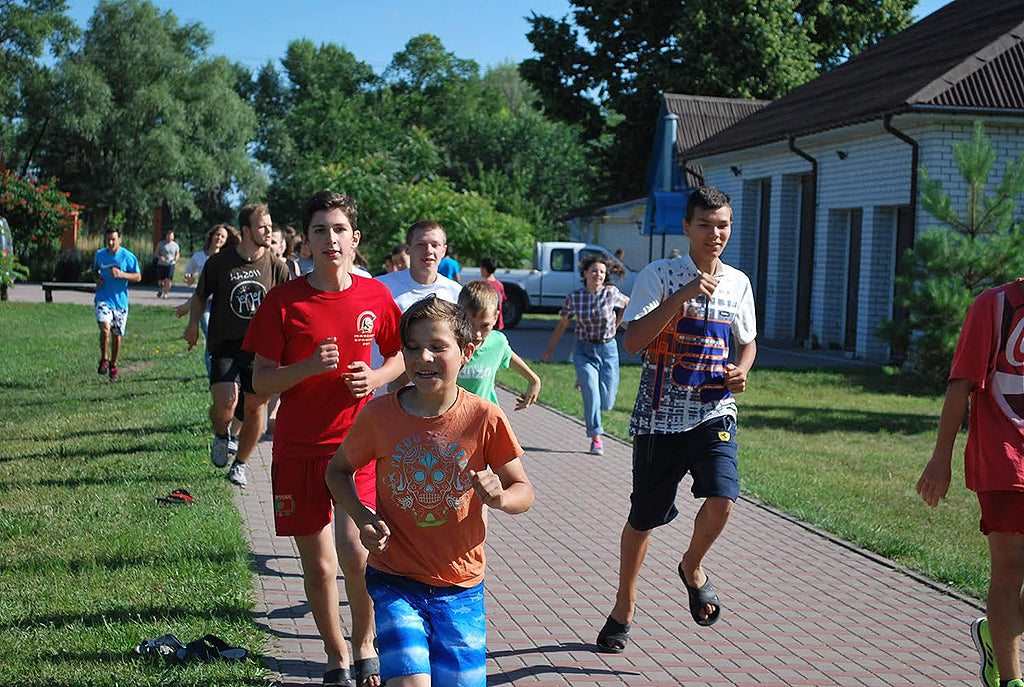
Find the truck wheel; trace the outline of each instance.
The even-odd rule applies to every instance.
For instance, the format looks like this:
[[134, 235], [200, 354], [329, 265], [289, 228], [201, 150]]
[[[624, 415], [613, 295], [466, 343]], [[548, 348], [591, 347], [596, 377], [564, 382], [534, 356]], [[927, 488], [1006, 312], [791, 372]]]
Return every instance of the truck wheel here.
[[525, 308], [520, 294], [511, 294], [502, 302], [502, 312], [504, 327], [507, 329], [515, 328], [519, 323]]

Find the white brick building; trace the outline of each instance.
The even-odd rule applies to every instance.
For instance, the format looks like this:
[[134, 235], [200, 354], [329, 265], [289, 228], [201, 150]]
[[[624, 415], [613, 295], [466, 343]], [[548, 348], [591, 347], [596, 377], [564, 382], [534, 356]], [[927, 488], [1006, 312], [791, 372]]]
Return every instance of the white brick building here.
[[999, 183], [1005, 163], [1024, 155], [1024, 3], [1012, 0], [958, 0], [868, 51], [683, 153], [679, 162], [688, 168], [700, 164], [704, 182], [721, 188], [733, 198], [734, 232], [723, 259], [748, 273], [755, 290], [762, 339], [843, 348], [862, 358], [883, 362], [894, 352], [874, 335], [879, 322], [894, 316], [893, 289], [899, 254], [911, 244], [917, 231], [937, 224], [920, 206], [914, 163], [927, 169], [962, 207], [966, 192], [953, 155], [952, 144], [971, 138], [973, 120], [980, 119], [1000, 156], [989, 183]]

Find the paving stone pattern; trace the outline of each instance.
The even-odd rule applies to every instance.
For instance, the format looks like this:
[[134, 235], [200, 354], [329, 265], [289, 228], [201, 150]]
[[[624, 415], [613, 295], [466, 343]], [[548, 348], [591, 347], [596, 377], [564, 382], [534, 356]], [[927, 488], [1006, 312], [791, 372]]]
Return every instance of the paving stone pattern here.
[[[614, 600], [619, 535], [629, 506], [630, 446], [620, 441], [606, 440], [604, 457], [590, 456], [582, 424], [542, 406], [512, 413], [513, 395], [500, 390], [500, 400], [526, 453], [525, 468], [535, 487], [536, 503], [530, 512], [514, 517], [492, 512], [489, 523], [487, 588], [488, 685], [787, 685], [891, 686], [895, 685], [977, 685], [977, 656], [969, 637], [969, 622], [980, 613], [977, 606], [904, 574], [885, 561], [842, 545], [744, 498], [738, 502], [729, 523], [706, 562], [724, 605], [722, 619], [712, 628], [698, 628], [690, 618], [676, 566], [698, 505], [690, 496], [688, 481], [680, 489], [678, 520], [654, 533], [638, 590], [639, 601], [628, 648], [622, 655], [596, 654], [592, 644]], [[314, 684], [320, 681], [325, 656], [304, 595], [298, 555], [290, 539], [274, 537], [270, 491], [270, 442], [263, 441], [251, 463], [248, 486], [236, 499], [249, 531], [257, 573], [256, 622], [271, 635], [266, 664], [276, 684]], [[342, 585], [342, 620], [347, 632], [350, 622]]]

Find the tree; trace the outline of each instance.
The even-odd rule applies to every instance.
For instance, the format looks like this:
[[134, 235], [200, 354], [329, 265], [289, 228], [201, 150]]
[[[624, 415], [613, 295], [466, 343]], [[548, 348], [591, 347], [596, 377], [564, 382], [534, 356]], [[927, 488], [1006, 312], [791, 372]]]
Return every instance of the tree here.
[[153, 207], [166, 200], [179, 218], [210, 221], [226, 215], [229, 195], [237, 192], [259, 194], [266, 182], [249, 155], [246, 145], [254, 135], [255, 119], [252, 110], [235, 92], [239, 69], [224, 59], [204, 56], [212, 37], [199, 23], [181, 25], [172, 12], [162, 13], [146, 0], [100, 0], [79, 47], [59, 61], [54, 89], [42, 104], [49, 114], [32, 126], [45, 129], [45, 137], [29, 130], [25, 139], [36, 138], [40, 142], [31, 159], [31, 166], [61, 179], [61, 185], [89, 208], [88, 224], [100, 226], [113, 214], [123, 213], [129, 231], [148, 226]]
[[7, 0], [0, 3], [0, 169], [4, 168], [17, 127], [26, 114], [23, 107], [29, 91], [36, 89], [48, 79], [49, 71], [37, 62], [47, 48], [57, 57], [61, 57], [79, 34], [78, 28], [66, 14], [67, 0]]
[[897, 301], [908, 313], [902, 321], [884, 321], [878, 335], [895, 347], [912, 344], [905, 370], [921, 376], [940, 388], [944, 385], [955, 348], [960, 327], [970, 304], [983, 290], [1014, 280], [1024, 273], [1024, 229], [1019, 218], [1015, 218], [1016, 199], [1024, 197], [1024, 155], [1005, 165], [1002, 178], [991, 196], [986, 193], [988, 180], [998, 158], [980, 121], [975, 122], [972, 139], [954, 146], [954, 155], [967, 190], [964, 212], [959, 212], [940, 180], [931, 178], [924, 167], [919, 168], [922, 207], [944, 226], [930, 228], [918, 235], [913, 248], [906, 252], [904, 274], [897, 278]]
[[[580, 126], [589, 141], [609, 132], [614, 136], [602, 163], [608, 173], [603, 191], [609, 200], [640, 194], [661, 96], [666, 92], [729, 97], [775, 98], [909, 24], [915, 0], [851, 0], [843, 3], [818, 0], [739, 0], [727, 4], [714, 0], [574, 0], [575, 12], [560, 19], [534, 14], [529, 18], [531, 29], [527, 36], [539, 57], [525, 60], [519, 67], [523, 77], [536, 89], [549, 116]], [[611, 128], [610, 113], [621, 115], [621, 122]]]

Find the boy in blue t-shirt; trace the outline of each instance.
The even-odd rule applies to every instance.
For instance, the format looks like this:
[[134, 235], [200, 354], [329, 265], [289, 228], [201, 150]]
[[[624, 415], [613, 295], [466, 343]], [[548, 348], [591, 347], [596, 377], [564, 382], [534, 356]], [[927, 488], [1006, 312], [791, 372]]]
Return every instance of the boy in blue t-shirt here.
[[[119, 373], [116, 365], [120, 349], [121, 339], [125, 331], [129, 306], [127, 286], [129, 282], [138, 283], [141, 279], [141, 273], [137, 257], [130, 251], [121, 247], [121, 235], [117, 228], [109, 228], [105, 235], [106, 248], [99, 249], [94, 256], [93, 269], [97, 287], [94, 300], [96, 317], [99, 328], [101, 357], [98, 369], [98, 374], [108, 374], [112, 382], [119, 382]], [[110, 344], [110, 356], [108, 360], [108, 340]]]
[[527, 390], [517, 399], [516, 410], [524, 409], [537, 400], [541, 386], [541, 380], [520, 357], [512, 351], [506, 336], [502, 332], [494, 330], [499, 304], [497, 292], [485, 281], [474, 281], [462, 287], [457, 303], [468, 315], [473, 327], [473, 342], [476, 350], [470, 360], [461, 368], [457, 381], [458, 386], [496, 404], [495, 377], [499, 367], [510, 368], [528, 381]]

